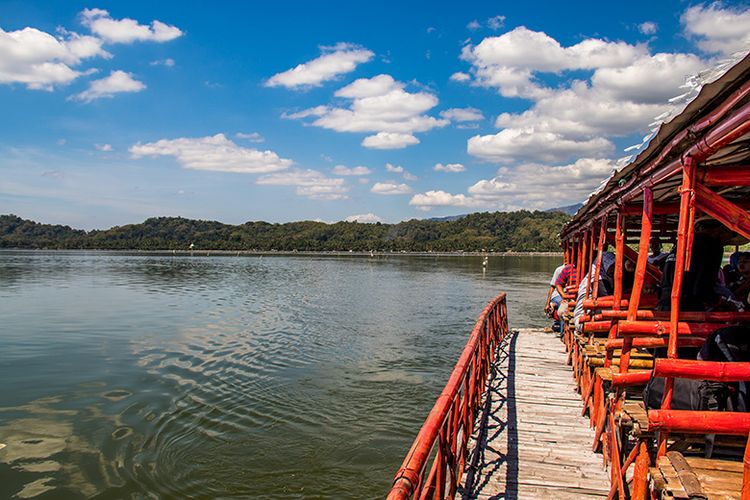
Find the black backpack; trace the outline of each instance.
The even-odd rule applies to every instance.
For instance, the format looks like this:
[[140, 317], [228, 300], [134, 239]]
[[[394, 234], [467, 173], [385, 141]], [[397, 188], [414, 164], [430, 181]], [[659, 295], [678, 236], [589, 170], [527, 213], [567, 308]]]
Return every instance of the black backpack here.
[[[737, 382], [727, 383], [676, 378], [674, 382], [673, 395], [671, 408], [678, 410], [702, 410], [747, 412], [750, 407], [747, 382]], [[706, 341], [697, 356], [699, 360], [729, 362], [750, 362], [750, 328], [743, 326], [730, 326], [716, 331]], [[647, 408], [660, 409], [664, 390], [664, 378], [656, 378], [652, 376], [643, 393], [644, 402]]]

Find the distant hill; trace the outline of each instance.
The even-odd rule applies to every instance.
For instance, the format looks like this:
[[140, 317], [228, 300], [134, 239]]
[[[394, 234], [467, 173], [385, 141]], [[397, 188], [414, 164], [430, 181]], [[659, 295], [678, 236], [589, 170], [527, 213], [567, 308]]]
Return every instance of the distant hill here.
[[583, 205], [583, 203], [578, 203], [572, 205], [554, 208], [546, 210], [546, 212], [561, 212], [573, 216]]
[[83, 231], [60, 225], [41, 224], [12, 215], [0, 215], [0, 248], [98, 249], [183, 250], [194, 244], [196, 249], [231, 250], [367, 251], [371, 250], [396, 251], [559, 251], [558, 231], [570, 218], [561, 212], [518, 211], [468, 214], [453, 220], [410, 220], [395, 224], [344, 222], [332, 224], [310, 221], [275, 224], [259, 221], [236, 225], [225, 224], [214, 221], [194, 220], [177, 217], [161, 217], [148, 219], [142, 223], [115, 227], [105, 230]]
[[439, 217], [435, 217], [427, 219], [426, 220], [430, 221], [443, 222], [459, 220], [460, 219], [466, 217], [466, 214], [460, 214], [462, 215], [458, 215]]

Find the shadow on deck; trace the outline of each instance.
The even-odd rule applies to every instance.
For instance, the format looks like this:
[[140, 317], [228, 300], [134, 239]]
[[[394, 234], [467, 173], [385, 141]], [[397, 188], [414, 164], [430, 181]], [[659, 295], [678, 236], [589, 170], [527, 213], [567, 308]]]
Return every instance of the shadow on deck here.
[[477, 429], [472, 437], [470, 462], [456, 498], [469, 499], [575, 498], [605, 498], [609, 488], [608, 474], [602, 467], [602, 457], [590, 451], [594, 436], [587, 419], [580, 416], [581, 402], [574, 385], [570, 368], [566, 364], [565, 349], [556, 335], [537, 329], [524, 329], [510, 335], [500, 347], [484, 397], [484, 406]]

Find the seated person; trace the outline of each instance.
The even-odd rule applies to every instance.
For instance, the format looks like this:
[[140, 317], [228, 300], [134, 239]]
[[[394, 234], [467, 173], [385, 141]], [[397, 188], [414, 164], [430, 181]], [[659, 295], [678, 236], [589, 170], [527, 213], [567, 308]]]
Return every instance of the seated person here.
[[[602, 271], [599, 277], [598, 296], [610, 295], [613, 291], [613, 284], [615, 257], [613, 253], [606, 251], [602, 253]], [[588, 286], [589, 276], [591, 276], [592, 282], [596, 272], [596, 261], [591, 266], [590, 272], [583, 277], [580, 283], [576, 300], [576, 305], [574, 311], [574, 322], [577, 330], [579, 328], [579, 320], [583, 313], [583, 304]], [[590, 289], [593, 291], [593, 282]]]
[[668, 253], [662, 252], [661, 247], [661, 242], [659, 236], [652, 236], [650, 240], [650, 253], [647, 259], [648, 263], [652, 264], [662, 269], [663, 265], [666, 260]]

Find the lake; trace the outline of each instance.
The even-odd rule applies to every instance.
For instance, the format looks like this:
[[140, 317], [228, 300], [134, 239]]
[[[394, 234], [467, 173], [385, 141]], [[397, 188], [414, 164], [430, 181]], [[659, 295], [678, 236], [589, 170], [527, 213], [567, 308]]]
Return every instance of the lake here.
[[81, 498], [243, 497], [262, 498], [380, 498], [386, 494], [395, 473], [459, 355], [480, 310], [500, 291], [507, 292], [511, 327], [545, 326], [542, 308], [549, 277], [562, 258], [545, 256], [491, 256], [484, 272], [481, 257], [383, 256], [186, 256], [101, 252], [0, 251], [0, 446], [0, 497]]

